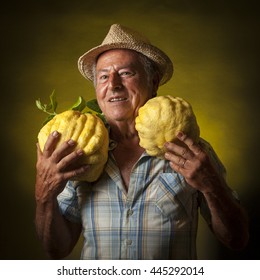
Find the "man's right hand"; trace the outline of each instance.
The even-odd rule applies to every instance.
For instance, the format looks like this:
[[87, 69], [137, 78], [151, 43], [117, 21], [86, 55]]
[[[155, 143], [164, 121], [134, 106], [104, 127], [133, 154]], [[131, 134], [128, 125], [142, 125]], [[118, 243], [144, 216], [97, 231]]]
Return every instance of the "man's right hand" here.
[[49, 200], [57, 199], [56, 198], [60, 192], [62, 192], [68, 180], [73, 179], [73, 177], [80, 175], [86, 172], [89, 166], [80, 164], [79, 162], [84, 152], [80, 149], [75, 151], [76, 142], [71, 139], [63, 143], [60, 147], [56, 148], [60, 135], [56, 130], [49, 135], [43, 150], [42, 152], [37, 142], [37, 153], [35, 194], [36, 198], [36, 201], [46, 202]]

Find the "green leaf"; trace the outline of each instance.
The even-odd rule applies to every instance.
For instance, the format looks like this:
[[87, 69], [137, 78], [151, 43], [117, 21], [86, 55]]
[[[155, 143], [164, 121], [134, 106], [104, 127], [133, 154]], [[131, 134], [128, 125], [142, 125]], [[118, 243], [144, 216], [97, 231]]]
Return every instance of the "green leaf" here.
[[36, 105], [38, 109], [44, 111], [46, 113], [51, 115], [52, 114], [56, 114], [57, 103], [56, 99], [55, 90], [53, 90], [52, 94], [50, 96], [50, 102], [49, 104], [45, 104], [40, 101], [40, 99], [36, 100]]
[[70, 110], [80, 111], [81, 112], [86, 106], [86, 102], [82, 96], [79, 96], [77, 100], [72, 106], [71, 108], [70, 106]]
[[50, 101], [51, 101], [47, 108], [49, 108], [46, 110], [48, 110], [52, 109], [53, 111], [54, 112], [55, 112], [58, 104], [56, 98], [55, 90], [53, 90], [52, 94], [50, 96]]
[[106, 124], [106, 120], [104, 115], [99, 113], [97, 113], [96, 116], [97, 116], [102, 120], [104, 124]]
[[44, 108], [39, 98], [37, 101], [36, 99], [36, 105], [39, 110], [44, 110]]
[[42, 125], [44, 126], [47, 123], [57, 114], [56, 112], [57, 104], [55, 92], [54, 90], [50, 96], [50, 102], [47, 106], [47, 104], [43, 104], [40, 100], [41, 99], [36, 100], [36, 105], [38, 109], [48, 114], [48, 116], [45, 120]]
[[97, 99], [93, 99], [89, 101], [88, 100], [86, 104], [87, 106], [87, 107], [96, 112], [100, 114], [102, 114], [102, 112], [98, 104]]
[[51, 104], [46, 105], [48, 104], [44, 104], [44, 107], [45, 111], [50, 111], [53, 107], [53, 105]]
[[[90, 113], [94, 112], [105, 124], [106, 122], [105, 117], [102, 112], [100, 108], [96, 99], [93, 99], [87, 102], [86, 102], [82, 96], [79, 96], [77, 100], [69, 109], [69, 110], [73, 110], [82, 112], [82, 111], [86, 113], [86, 112]], [[57, 103], [55, 90], [54, 89], [49, 98], [50, 98], [50, 103], [48, 104], [43, 104], [40, 99], [36, 100], [36, 105], [38, 109], [48, 114], [48, 116], [43, 123], [43, 125], [44, 125], [50, 121], [55, 115], [57, 115], [56, 111], [58, 103]]]

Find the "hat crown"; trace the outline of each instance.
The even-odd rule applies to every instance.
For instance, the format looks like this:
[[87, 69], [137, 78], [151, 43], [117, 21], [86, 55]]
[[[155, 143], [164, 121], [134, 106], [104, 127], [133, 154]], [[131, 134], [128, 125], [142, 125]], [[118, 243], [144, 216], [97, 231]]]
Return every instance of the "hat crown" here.
[[112, 24], [109, 31], [102, 43], [102, 45], [106, 44], [121, 43], [129, 43], [129, 42], [133, 43], [135, 42], [140, 44], [144, 43], [146, 44], [150, 44], [150, 41], [145, 37], [141, 34], [129, 28], [123, 26], [119, 24]]

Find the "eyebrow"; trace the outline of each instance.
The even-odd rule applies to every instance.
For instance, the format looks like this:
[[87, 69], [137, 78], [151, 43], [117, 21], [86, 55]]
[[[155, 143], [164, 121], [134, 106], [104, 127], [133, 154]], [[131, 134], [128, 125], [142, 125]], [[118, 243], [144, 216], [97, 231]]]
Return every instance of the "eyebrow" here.
[[[120, 66], [120, 68], [115, 71], [119, 71], [126, 68], [132, 68], [133, 64], [131, 63], [132, 64]], [[109, 72], [109, 68], [101, 68], [103, 69], [96, 70], [97, 75], [99, 73], [105, 72], [105, 73]]]

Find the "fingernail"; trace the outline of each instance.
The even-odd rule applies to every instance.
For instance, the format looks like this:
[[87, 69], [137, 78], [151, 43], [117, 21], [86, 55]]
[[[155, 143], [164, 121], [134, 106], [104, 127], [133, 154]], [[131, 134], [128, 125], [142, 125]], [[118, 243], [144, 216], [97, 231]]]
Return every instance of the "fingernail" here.
[[75, 140], [74, 142], [71, 138], [67, 143], [71, 146], [73, 146], [75, 144]]
[[178, 132], [177, 135], [177, 137], [182, 138], [184, 134], [182, 132]]
[[77, 153], [79, 156], [83, 155], [83, 150], [79, 149], [78, 151], [77, 149]]
[[167, 148], [168, 146], [169, 148], [169, 142], [165, 142], [164, 146]]
[[58, 131], [53, 131], [52, 134], [53, 137], [57, 137], [59, 135]]
[[165, 158], [168, 159], [169, 157], [169, 153], [165, 153]]

